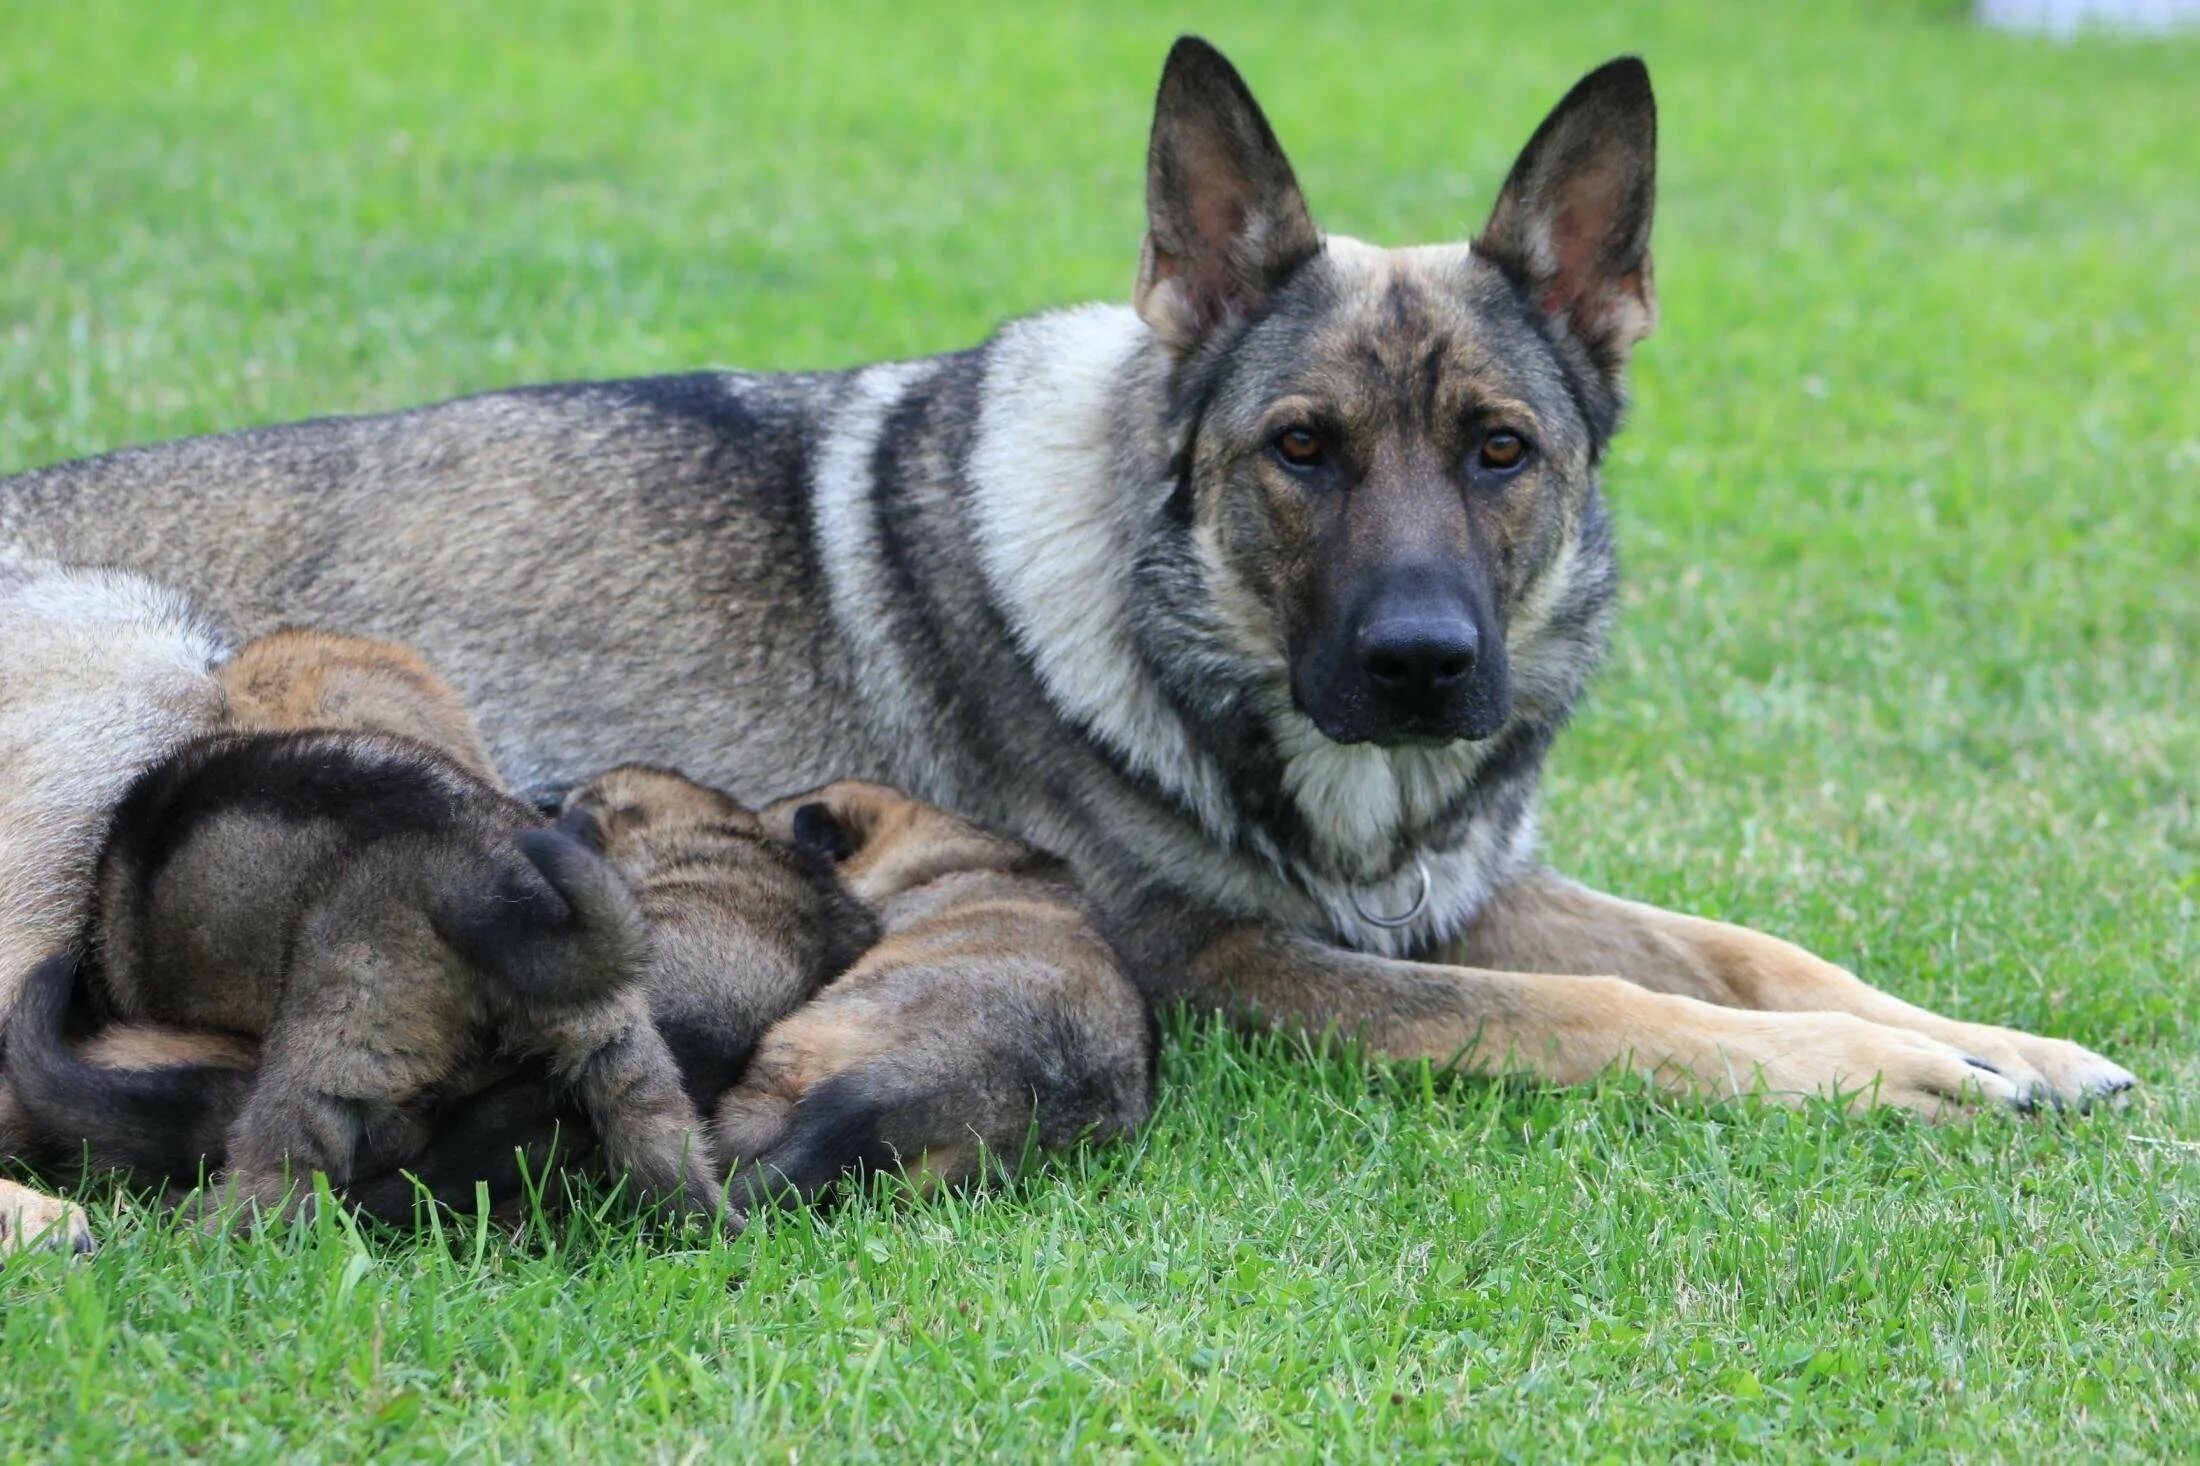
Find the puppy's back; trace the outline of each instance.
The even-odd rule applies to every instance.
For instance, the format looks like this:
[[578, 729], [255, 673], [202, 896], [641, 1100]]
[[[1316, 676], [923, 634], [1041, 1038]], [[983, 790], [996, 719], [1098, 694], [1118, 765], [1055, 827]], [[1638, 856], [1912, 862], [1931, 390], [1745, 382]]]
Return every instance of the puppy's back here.
[[286, 628], [248, 642], [219, 672], [229, 700], [229, 726], [241, 731], [344, 730], [393, 734], [426, 743], [493, 785], [500, 780], [471, 712], [460, 695], [411, 648], [398, 643], [310, 628]]
[[[98, 917], [102, 976], [124, 1015], [256, 1034], [280, 1002], [300, 920], [342, 877], [358, 905], [416, 906], [439, 897], [438, 883], [471, 882], [480, 867], [523, 864], [511, 841], [533, 812], [430, 748], [402, 737], [363, 733], [221, 733], [193, 743], [140, 778], [119, 805], [98, 873]], [[361, 888], [369, 871], [381, 885]]]

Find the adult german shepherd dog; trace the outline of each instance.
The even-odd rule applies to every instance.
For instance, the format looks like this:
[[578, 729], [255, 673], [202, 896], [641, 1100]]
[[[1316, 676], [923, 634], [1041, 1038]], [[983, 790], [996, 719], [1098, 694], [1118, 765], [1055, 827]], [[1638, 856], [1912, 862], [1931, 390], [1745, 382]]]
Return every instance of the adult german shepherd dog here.
[[1681, 1092], [1837, 1096], [1938, 1114], [1978, 1103], [2077, 1102], [2130, 1086], [2132, 1075], [2074, 1044], [1923, 1012], [1778, 939], [1589, 892], [1537, 864], [1534, 814], [1543, 759], [1597, 661], [1614, 600], [1614, 549], [1597, 473], [1621, 416], [1628, 355], [1653, 326], [1654, 100], [1645, 66], [1622, 58], [1586, 76], [1535, 131], [1472, 243], [1390, 250], [1319, 231], [1275, 137], [1238, 73], [1208, 44], [1180, 40], [1162, 74], [1148, 160], [1148, 224], [1131, 307], [1095, 305], [1012, 322], [975, 350], [830, 374], [683, 376], [499, 391], [387, 416], [324, 420], [126, 451], [0, 480], [0, 551], [134, 567], [199, 597], [246, 635], [293, 618], [417, 644], [467, 692], [514, 781], [555, 784], [625, 759], [673, 763], [752, 802], [849, 775], [891, 783], [1069, 856], [1136, 977], [1156, 996], [1278, 1027], [1356, 1033], [1374, 1053], [1580, 1081], [1619, 1065]]

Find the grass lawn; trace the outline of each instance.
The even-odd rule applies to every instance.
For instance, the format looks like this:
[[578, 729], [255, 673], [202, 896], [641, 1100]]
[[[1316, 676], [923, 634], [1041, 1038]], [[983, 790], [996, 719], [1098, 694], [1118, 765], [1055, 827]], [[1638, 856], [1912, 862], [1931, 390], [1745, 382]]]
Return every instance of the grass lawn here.
[[0, 1271], [0, 1459], [161, 1452], [328, 1456], [1052, 1453], [1379, 1455], [2189, 1455], [2200, 1450], [2200, 395], [2200, 43], [2031, 43], [1973, 31], [1961, 5], [1472, 8], [1441, 0], [1090, 7], [648, 5], [617, 19], [577, 5], [178, 6], [0, 0], [0, 471], [163, 436], [406, 403], [507, 383], [724, 364], [804, 368], [964, 346], [1005, 314], [1127, 291], [1135, 262], [1149, 90], [1176, 29], [1203, 29], [1247, 70], [1327, 226], [1396, 243], [1469, 234], [1532, 125], [1581, 70], [1623, 49], [1649, 57], [1664, 110], [1658, 250], [1665, 325], [1639, 356], [1636, 415], [1608, 470], [1631, 583], [1611, 668], [1555, 760], [1545, 832], [1554, 862], [1621, 893], [1774, 929], [1942, 1010], [2079, 1038], [2138, 1070], [2146, 1088], [2124, 1114], [1945, 1126], [1663, 1103], [1623, 1085], [1569, 1094], [1362, 1069], [1182, 1026], [1169, 1042], [1162, 1111], [1143, 1139], [982, 1196], [917, 1206], [890, 1195], [772, 1223], [723, 1248], [666, 1248], [584, 1214], [530, 1228], [392, 1241], [328, 1223], [255, 1243], [206, 1243], [97, 1191], [104, 1252], [82, 1265], [35, 1257]]

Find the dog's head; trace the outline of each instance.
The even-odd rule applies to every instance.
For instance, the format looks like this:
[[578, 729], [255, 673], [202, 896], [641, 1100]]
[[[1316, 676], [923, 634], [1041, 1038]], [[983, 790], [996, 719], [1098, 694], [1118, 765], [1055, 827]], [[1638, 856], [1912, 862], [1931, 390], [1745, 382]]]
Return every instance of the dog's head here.
[[1148, 226], [1135, 307], [1164, 345], [1179, 456], [1176, 504], [1225, 632], [1240, 656], [1287, 670], [1292, 702], [1330, 741], [1392, 745], [1489, 738], [1508, 720], [1524, 669], [1513, 664], [1557, 616], [1589, 622], [1568, 599], [1610, 593], [1594, 469], [1621, 413], [1623, 366], [1656, 317], [1650, 260], [1655, 114], [1647, 70], [1633, 58], [1611, 62], [1582, 80], [1533, 134], [1474, 243], [1389, 251], [1317, 231], [1289, 164], [1248, 88], [1220, 53], [1190, 37], [1173, 50], [1161, 81], [1149, 155]]

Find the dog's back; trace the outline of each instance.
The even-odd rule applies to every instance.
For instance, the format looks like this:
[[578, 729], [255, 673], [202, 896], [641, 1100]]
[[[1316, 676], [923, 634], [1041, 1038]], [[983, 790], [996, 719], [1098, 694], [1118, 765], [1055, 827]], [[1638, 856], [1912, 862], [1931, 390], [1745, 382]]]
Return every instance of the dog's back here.
[[119, 804], [98, 872], [96, 922], [101, 975], [117, 1016], [260, 1035], [285, 994], [304, 922], [341, 881], [356, 901], [392, 911], [458, 902], [460, 890], [515, 853], [510, 842], [532, 813], [425, 746], [389, 735], [307, 732], [220, 734], [197, 741], [142, 777]]

